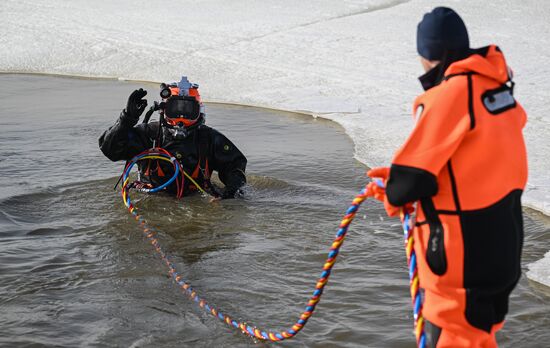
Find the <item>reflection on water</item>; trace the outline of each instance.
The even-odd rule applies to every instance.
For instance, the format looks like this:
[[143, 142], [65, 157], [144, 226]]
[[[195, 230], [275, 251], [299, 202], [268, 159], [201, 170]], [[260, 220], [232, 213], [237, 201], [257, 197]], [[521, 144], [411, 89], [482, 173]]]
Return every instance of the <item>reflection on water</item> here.
[[[170, 280], [165, 267], [143, 240], [139, 226], [126, 210], [114, 185], [123, 167], [104, 158], [97, 148], [97, 136], [115, 120], [133, 84], [26, 76], [0, 75], [0, 100], [5, 107], [0, 112], [0, 145], [5, 153], [0, 164], [0, 345], [13, 346], [41, 345], [66, 347], [85, 346], [239, 347], [264, 346], [228, 328], [190, 302]], [[147, 196], [132, 192], [132, 197], [144, 218], [158, 230], [160, 242], [186, 280], [210, 303], [235, 318], [267, 329], [282, 330], [294, 323], [311, 294], [339, 222], [351, 200], [364, 183], [364, 168], [352, 159], [353, 145], [337, 125], [301, 116], [251, 108], [207, 104], [207, 122], [229, 136], [249, 158], [249, 181], [245, 198], [211, 204], [199, 195], [178, 201], [163, 195]], [[293, 341], [280, 344], [304, 347], [411, 347], [414, 343], [405, 259], [399, 223], [386, 218], [379, 203], [367, 201], [350, 230], [320, 305], [304, 330]], [[538, 347], [550, 340], [549, 295], [523, 278], [513, 296], [508, 324], [499, 337], [502, 346]], [[541, 257], [550, 245], [549, 223], [535, 214], [527, 213], [524, 265]]]

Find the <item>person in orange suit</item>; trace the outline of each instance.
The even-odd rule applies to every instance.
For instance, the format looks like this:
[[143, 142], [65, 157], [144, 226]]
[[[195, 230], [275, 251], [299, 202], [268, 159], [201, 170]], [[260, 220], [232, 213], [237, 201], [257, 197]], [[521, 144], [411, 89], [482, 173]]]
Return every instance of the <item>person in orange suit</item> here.
[[415, 99], [413, 110], [415, 126], [408, 138], [394, 156], [390, 168], [374, 168], [366, 174], [385, 180], [385, 189], [372, 182], [367, 188], [370, 194], [383, 201], [389, 216], [395, 216], [403, 206], [410, 212], [416, 203], [416, 222], [413, 234], [415, 242], [414, 248], [417, 256], [420, 285], [424, 292], [424, 316], [427, 321], [428, 343], [433, 347], [497, 347], [495, 333], [502, 328], [508, 309], [509, 296], [521, 276], [520, 266], [523, 238], [523, 224], [521, 198], [527, 179], [527, 156], [522, 130], [526, 123], [526, 113], [513, 94], [512, 74], [499, 47], [492, 45], [477, 49], [470, 48], [467, 30], [460, 16], [450, 8], [438, 7], [424, 16], [417, 29], [417, 49], [426, 72], [419, 80], [426, 91]]

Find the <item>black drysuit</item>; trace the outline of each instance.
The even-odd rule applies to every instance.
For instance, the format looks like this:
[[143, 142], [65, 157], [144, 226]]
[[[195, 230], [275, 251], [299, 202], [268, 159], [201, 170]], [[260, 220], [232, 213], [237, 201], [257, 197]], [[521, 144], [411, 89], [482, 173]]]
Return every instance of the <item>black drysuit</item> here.
[[[246, 182], [245, 172], [247, 159], [235, 145], [222, 134], [214, 129], [202, 124], [190, 129], [188, 135], [184, 139], [176, 140], [164, 126], [159, 134], [159, 122], [144, 123], [134, 126], [121, 115], [117, 122], [103, 133], [99, 139], [99, 146], [104, 155], [113, 161], [128, 160], [148, 149], [153, 147], [153, 141], [157, 140], [155, 145], [163, 148], [177, 158], [186, 172], [203, 188], [215, 195], [224, 198], [232, 198]], [[163, 161], [150, 160], [138, 162], [141, 181], [155, 185], [161, 184], [170, 178], [173, 174], [173, 167], [169, 162]], [[213, 171], [217, 171], [220, 181], [226, 186], [223, 191], [210, 183], [210, 176]], [[184, 195], [197, 190], [194, 184], [184, 177]], [[176, 194], [176, 182], [167, 187], [168, 192]]]

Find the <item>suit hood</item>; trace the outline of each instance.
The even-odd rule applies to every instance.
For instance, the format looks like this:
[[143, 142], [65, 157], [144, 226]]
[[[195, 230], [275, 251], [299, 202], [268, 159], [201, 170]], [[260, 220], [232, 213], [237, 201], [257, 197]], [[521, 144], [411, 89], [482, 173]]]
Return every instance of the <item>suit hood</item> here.
[[472, 54], [468, 57], [462, 60], [452, 63], [445, 72], [445, 79], [454, 75], [458, 75], [470, 73], [474, 73], [494, 80], [502, 84], [509, 80], [511, 77], [511, 73], [506, 63], [505, 57], [499, 47], [494, 45], [491, 45], [483, 48], [472, 50]]

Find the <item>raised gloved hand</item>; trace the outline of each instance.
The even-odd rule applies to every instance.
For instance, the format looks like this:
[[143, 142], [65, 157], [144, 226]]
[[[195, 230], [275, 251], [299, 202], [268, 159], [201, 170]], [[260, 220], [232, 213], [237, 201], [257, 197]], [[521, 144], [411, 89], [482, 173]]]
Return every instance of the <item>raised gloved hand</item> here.
[[138, 122], [139, 118], [147, 106], [147, 100], [143, 99], [144, 96], [147, 95], [147, 91], [146, 91], [141, 88], [132, 92], [128, 99], [126, 108], [122, 111], [121, 118], [122, 121], [131, 126], [134, 126]]
[[[371, 169], [367, 173], [367, 175], [375, 180], [367, 185], [367, 195], [372, 197], [383, 202], [387, 215], [391, 217], [398, 216], [402, 208], [405, 212], [410, 213], [414, 212], [414, 208], [413, 203], [408, 203], [401, 207], [396, 207], [390, 204], [386, 195], [385, 185], [389, 176], [390, 171], [390, 167], [379, 167]], [[376, 181], [377, 179], [382, 181], [383, 186], [380, 186]]]

